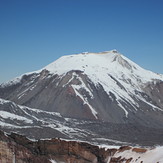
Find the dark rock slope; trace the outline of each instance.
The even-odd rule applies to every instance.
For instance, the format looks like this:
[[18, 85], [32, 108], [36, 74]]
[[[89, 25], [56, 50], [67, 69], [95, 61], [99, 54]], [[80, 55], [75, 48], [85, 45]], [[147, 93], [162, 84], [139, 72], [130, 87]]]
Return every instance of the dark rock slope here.
[[103, 144], [126, 145], [133, 145], [138, 144], [144, 146], [163, 145], [163, 128], [159, 127], [157, 123], [153, 124], [156, 127], [152, 127], [152, 124], [149, 120], [148, 126], [139, 125], [142, 123], [133, 124], [127, 123], [126, 124], [97, 121], [89, 120], [90, 121], [69, 118], [65, 118], [58, 113], [54, 112], [49, 112], [18, 105], [13, 102], [1, 99], [0, 100], [0, 129], [4, 131], [9, 133], [14, 132], [24, 135], [31, 139], [45, 139], [55, 137], [63, 138], [69, 140], [77, 140], [90, 142], [96, 144]]

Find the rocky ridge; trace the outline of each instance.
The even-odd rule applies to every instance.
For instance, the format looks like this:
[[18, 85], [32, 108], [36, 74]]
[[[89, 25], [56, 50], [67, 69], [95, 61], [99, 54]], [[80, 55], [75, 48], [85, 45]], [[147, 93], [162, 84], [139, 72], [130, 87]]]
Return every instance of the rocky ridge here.
[[[2, 132], [0, 132], [0, 163], [9, 163], [13, 162], [22, 163], [39, 163], [37, 162], [46, 163], [56, 163], [63, 162], [68, 163], [66, 162], [72, 163], [76, 162], [77, 163], [107, 163], [122, 162], [127, 163], [140, 161], [138, 162], [146, 162], [147, 157], [150, 153], [150, 156], [157, 153], [157, 157], [153, 156], [153, 159], [149, 160], [148, 163], [154, 163], [150, 161], [158, 162], [162, 163], [163, 157], [160, 153], [163, 151], [163, 148], [159, 148], [159, 152], [156, 147], [156, 149], [133, 148], [134, 147], [125, 146], [118, 148], [107, 149], [96, 146], [86, 143], [82, 142], [66, 141], [58, 139], [32, 141], [23, 136], [18, 135], [16, 134], [6, 135]], [[127, 151], [128, 155], [125, 155]]]

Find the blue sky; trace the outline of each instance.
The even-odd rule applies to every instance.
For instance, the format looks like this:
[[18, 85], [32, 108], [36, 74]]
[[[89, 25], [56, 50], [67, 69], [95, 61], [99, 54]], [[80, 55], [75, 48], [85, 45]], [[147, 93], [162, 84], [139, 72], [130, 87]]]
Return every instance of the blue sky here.
[[143, 67], [158, 73], [163, 73], [163, 0], [0, 0], [0, 83], [20, 75], [23, 73], [37, 70], [52, 62], [61, 56], [71, 54], [83, 52], [87, 51], [92, 52], [98, 52], [116, 49], [127, 57]]

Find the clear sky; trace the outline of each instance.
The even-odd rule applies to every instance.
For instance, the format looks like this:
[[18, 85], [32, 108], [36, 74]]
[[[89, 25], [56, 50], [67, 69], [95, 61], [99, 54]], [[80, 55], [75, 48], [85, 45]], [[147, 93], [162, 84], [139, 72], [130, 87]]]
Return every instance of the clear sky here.
[[52, 62], [61, 56], [88, 51], [89, 52], [98, 52], [116, 49], [127, 57], [143, 67], [158, 73], [163, 73], [163, 0], [0, 0], [0, 83], [20, 75], [26, 72], [37, 70]]

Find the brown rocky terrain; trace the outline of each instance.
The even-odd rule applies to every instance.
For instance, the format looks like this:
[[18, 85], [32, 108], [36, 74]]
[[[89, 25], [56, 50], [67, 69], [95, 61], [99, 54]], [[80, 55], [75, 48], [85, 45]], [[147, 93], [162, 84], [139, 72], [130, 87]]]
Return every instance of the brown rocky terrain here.
[[58, 161], [74, 163], [75, 162], [85, 163], [94, 162], [94, 163], [98, 162], [103, 163], [107, 161], [108, 156], [109, 156], [113, 155], [116, 151], [116, 149], [109, 150], [101, 149], [97, 146], [94, 146], [87, 143], [81, 142], [70, 141], [66, 141], [58, 139], [45, 140], [33, 141], [28, 140], [26, 137], [15, 134], [10, 134], [12, 135], [6, 136], [2, 131], [0, 134], [0, 162], [3, 163], [11, 163], [15, 161], [15, 162], [20, 163], [37, 163], [39, 162], [44, 163], [48, 163], [52, 162], [49, 160], [54, 160]]
[[122, 156], [119, 156], [119, 154], [132, 150], [134, 156], [135, 153], [143, 154], [147, 152], [147, 149], [139, 148], [134, 148], [127, 146], [120, 147], [119, 149], [110, 149], [100, 148], [97, 146], [86, 143], [84, 142], [68, 141], [52, 138], [54, 139], [44, 140], [32, 141], [23, 136], [16, 134], [12, 133], [11, 135], [5, 135], [1, 130], [0, 133], [0, 163], [39, 163], [37, 162], [44, 163], [62, 162], [69, 163], [123, 163], [129, 163], [135, 159], [131, 156], [126, 158]]

